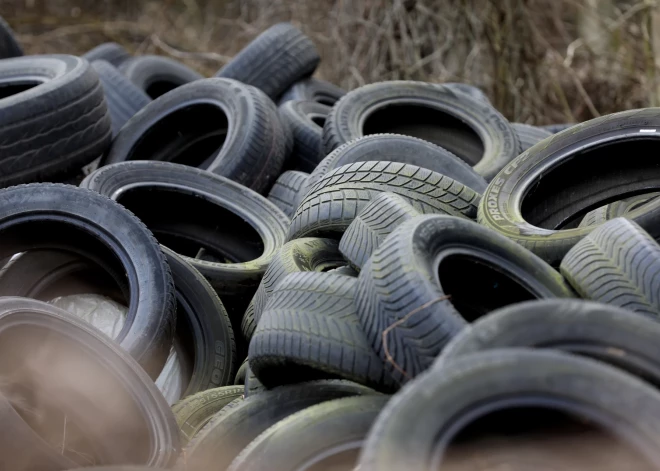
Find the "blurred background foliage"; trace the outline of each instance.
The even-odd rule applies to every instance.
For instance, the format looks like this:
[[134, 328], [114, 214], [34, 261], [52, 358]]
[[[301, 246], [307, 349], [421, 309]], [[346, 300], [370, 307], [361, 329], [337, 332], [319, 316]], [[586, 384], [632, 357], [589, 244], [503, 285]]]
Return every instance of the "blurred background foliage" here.
[[581, 121], [616, 111], [660, 104], [658, 68], [660, 61], [660, 6], [653, 0], [163, 0], [0, 0], [0, 13], [16, 31], [27, 53], [82, 53], [104, 41], [117, 41], [136, 54], [159, 54], [171, 56], [209, 75], [223, 65], [233, 54], [270, 25], [280, 21], [290, 21], [314, 39], [323, 59], [316, 75], [348, 89], [381, 80], [419, 80], [433, 82], [464, 82], [480, 86], [508, 119], [535, 124]]

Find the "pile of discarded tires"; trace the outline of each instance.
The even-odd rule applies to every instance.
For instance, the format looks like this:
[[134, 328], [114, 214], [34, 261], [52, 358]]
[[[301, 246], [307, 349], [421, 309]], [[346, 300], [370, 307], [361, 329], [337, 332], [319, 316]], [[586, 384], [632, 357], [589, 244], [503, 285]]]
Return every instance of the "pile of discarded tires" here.
[[277, 24], [260, 35], [210, 79], [173, 60], [154, 56], [132, 57], [118, 44], [104, 44], [79, 57], [68, 55], [25, 56], [4, 21], [0, 26], [0, 356], [0, 470], [136, 469], [314, 471], [336, 470], [527, 469], [660, 469], [660, 245], [660, 159], [654, 153], [660, 142], [660, 109], [649, 108], [608, 115], [585, 123], [544, 128], [508, 122], [479, 89], [463, 84], [435, 84], [405, 81], [373, 83], [348, 92], [312, 76], [320, 59], [312, 41], [290, 24]]

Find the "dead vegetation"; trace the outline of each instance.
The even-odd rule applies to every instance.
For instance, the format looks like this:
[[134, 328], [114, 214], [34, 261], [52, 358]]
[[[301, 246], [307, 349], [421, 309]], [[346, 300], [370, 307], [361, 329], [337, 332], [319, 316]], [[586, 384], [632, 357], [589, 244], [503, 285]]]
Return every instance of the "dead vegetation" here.
[[660, 99], [657, 74], [660, 43], [660, 7], [652, 0], [223, 0], [89, 0], [85, 1], [1, 0], [0, 12], [15, 29], [28, 53], [68, 53], [79, 54], [104, 41], [118, 41], [136, 54], [168, 54], [210, 75], [244, 45], [271, 24], [289, 20], [315, 39], [323, 60], [317, 75], [349, 89], [374, 81], [388, 80], [461, 81], [483, 87], [495, 105], [511, 120], [539, 124], [583, 120], [620, 110], [656, 105]]

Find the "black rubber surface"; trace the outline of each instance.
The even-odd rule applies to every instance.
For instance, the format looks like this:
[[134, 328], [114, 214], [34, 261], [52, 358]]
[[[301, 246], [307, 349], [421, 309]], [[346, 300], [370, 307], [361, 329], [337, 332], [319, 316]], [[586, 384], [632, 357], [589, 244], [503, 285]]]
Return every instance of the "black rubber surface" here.
[[113, 136], [115, 136], [127, 121], [141, 109], [152, 101], [150, 97], [137, 87], [124, 76], [110, 63], [104, 60], [97, 60], [92, 62], [92, 66], [98, 74], [102, 85], [106, 102], [111, 119], [112, 125]]
[[282, 120], [291, 130], [294, 141], [292, 152], [287, 162], [287, 168], [307, 172], [313, 171], [326, 154], [322, 149], [322, 133], [325, 120], [331, 109], [329, 106], [312, 101], [306, 101], [290, 100], [279, 106], [278, 111]]
[[472, 353], [503, 348], [522, 347], [555, 349], [600, 360], [647, 381], [657, 387], [660, 383], [660, 345], [657, 340], [660, 333], [660, 323], [645, 317], [617, 307], [588, 301], [557, 299], [521, 303], [500, 309], [473, 323], [453, 339], [436, 362], [438, 365]]
[[[653, 157], [655, 147], [660, 145], [660, 108], [647, 108], [612, 114], [576, 125], [547, 139], [543, 146], [536, 146], [523, 153], [508, 165], [490, 184], [483, 196], [478, 219], [480, 223], [494, 229], [521, 244], [554, 266], [558, 266], [567, 251], [591, 231], [593, 227], [562, 228], [576, 225], [586, 213], [608, 203], [639, 194], [660, 190], [660, 161]], [[627, 215], [656, 239], [660, 238], [660, 199], [631, 212]]]
[[[169, 267], [159, 246], [152, 234], [138, 218], [108, 198], [88, 190], [60, 184], [30, 184], [0, 190], [0, 259], [28, 250], [39, 249], [52, 249], [69, 251], [94, 262], [114, 278], [118, 286], [128, 285], [128, 309], [126, 321], [115, 340], [155, 379], [160, 372], [170, 351], [176, 321], [174, 287]], [[3, 292], [2, 295], [11, 296], [13, 292]]]
[[660, 245], [635, 223], [625, 218], [616, 218], [599, 226], [579, 242], [566, 254], [561, 264], [561, 272], [578, 293], [584, 298], [612, 305], [651, 316], [657, 320], [660, 315]]
[[377, 416], [388, 401], [389, 397], [373, 395], [344, 398], [326, 402], [310, 407], [288, 417], [268, 429], [246, 447], [230, 466], [228, 471], [241, 471], [257, 469], [268, 469], [274, 471], [286, 471], [316, 467], [320, 469], [351, 469], [355, 466], [361, 445]]
[[459, 218], [437, 215], [427, 215], [414, 218], [400, 225], [373, 254], [360, 273], [356, 297], [357, 313], [369, 341], [395, 379], [402, 382], [415, 377], [429, 367], [450, 339], [471, 322], [497, 308], [527, 300], [540, 298], [571, 297], [571, 290], [557, 272], [533, 254], [506, 238], [471, 221]]
[[371, 84], [352, 90], [337, 102], [327, 120], [323, 136], [325, 152], [329, 153], [341, 145], [363, 135], [386, 133], [402, 134], [424, 139], [442, 147], [456, 155], [472, 166], [477, 173], [490, 180], [505, 166], [520, 153], [520, 144], [508, 121], [489, 104], [461, 92], [456, 92], [450, 87], [421, 82], [403, 81], [391, 81]]
[[660, 454], [655, 444], [660, 430], [660, 395], [645, 383], [608, 365], [593, 360], [551, 351], [513, 349], [492, 351], [462, 357], [425, 375], [398, 394], [385, 407], [369, 433], [359, 461], [360, 471], [417, 471], [433, 469], [533, 469], [635, 469], [650, 471], [660, 466]]
[[346, 94], [346, 91], [329, 82], [311, 77], [308, 77], [293, 84], [279, 99], [278, 105], [280, 105], [290, 100], [294, 100], [313, 101], [328, 106], [333, 106], [342, 96]]
[[291, 415], [310, 406], [329, 400], [352, 396], [375, 394], [371, 389], [346, 381], [318, 381], [299, 385], [287, 386], [258, 394], [248, 398], [216, 416], [189, 444], [180, 457], [177, 465], [183, 469], [197, 470], [216, 469], [226, 469], [237, 455], [254, 439], [271, 426]]
[[339, 238], [354, 219], [371, 200], [384, 191], [399, 195], [421, 213], [440, 213], [469, 218], [475, 217], [480, 195], [469, 188], [441, 174], [420, 167], [393, 162], [370, 161], [346, 165], [330, 172], [311, 187], [292, 218], [288, 236], [289, 240], [308, 236]]
[[130, 120], [117, 136], [102, 161], [103, 165], [132, 160], [152, 160], [167, 161], [201, 168], [233, 180], [258, 192], [266, 192], [279, 174], [287, 154], [288, 134], [289, 130], [281, 123], [274, 104], [258, 89], [227, 79], [205, 79], [180, 87], [146, 106]]
[[268, 195], [268, 199], [285, 213], [289, 218], [293, 215], [297, 207], [296, 201], [300, 190], [304, 187], [310, 174], [298, 171], [285, 171], [276, 180]]
[[97, 60], [105, 61], [118, 68], [122, 63], [131, 58], [130, 53], [122, 46], [114, 42], [109, 42], [98, 45], [81, 56], [86, 59], [91, 63]]
[[396, 388], [394, 382], [383, 366], [383, 362], [373, 351], [362, 329], [355, 310], [355, 293], [358, 279], [347, 276], [308, 272], [287, 275], [276, 287], [262, 313], [251, 341], [248, 355], [251, 370], [268, 389], [284, 384], [323, 379], [346, 379], [378, 390], [391, 391]]
[[312, 41], [299, 30], [289, 23], [278, 23], [263, 32], [243, 49], [227, 64], [216, 73], [216, 77], [230, 78], [259, 88], [271, 98], [275, 99], [300, 79], [312, 75], [320, 60], [318, 53]]
[[483, 177], [479, 175], [467, 164], [450, 152], [432, 143], [415, 137], [392, 134], [377, 134], [358, 138], [341, 146], [325, 157], [312, 172], [306, 183], [305, 190], [300, 191], [298, 197], [298, 203], [302, 200], [308, 189], [314, 186], [321, 178], [334, 169], [344, 165], [368, 161], [386, 161], [410, 164], [436, 172], [451, 178], [481, 194], [486, 190], [487, 183]]
[[185, 84], [205, 78], [202, 75], [183, 64], [175, 60], [166, 57], [151, 55], [144, 55], [130, 58], [121, 62], [119, 68], [124, 75], [139, 88], [153, 99], [157, 98], [174, 89]]
[[0, 157], [0, 187], [39, 181], [50, 181], [72, 177], [84, 166], [102, 154], [110, 143], [111, 135], [111, 123], [104, 99], [103, 90], [97, 75], [86, 60], [70, 55], [42, 55], [0, 60], [0, 146], [2, 150]]
[[252, 293], [275, 254], [284, 242], [288, 218], [270, 202], [250, 189], [217, 175], [190, 167], [164, 162], [134, 161], [103, 167], [87, 177], [81, 185], [114, 199], [135, 212], [154, 233], [161, 243], [186, 258], [211, 284], [220, 296]]

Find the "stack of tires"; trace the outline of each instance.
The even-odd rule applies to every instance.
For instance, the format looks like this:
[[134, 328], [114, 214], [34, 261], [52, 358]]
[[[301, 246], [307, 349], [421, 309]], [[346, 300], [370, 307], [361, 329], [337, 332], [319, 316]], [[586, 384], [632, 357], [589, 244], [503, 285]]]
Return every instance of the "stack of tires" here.
[[66, 55], [25, 56], [8, 26], [0, 21], [0, 455], [0, 469], [27, 471], [175, 469], [195, 471], [386, 470], [569, 468], [660, 469], [660, 172], [654, 149], [660, 141], [660, 109], [650, 108], [612, 114], [584, 123], [543, 128], [507, 121], [476, 86], [402, 81], [373, 83], [348, 92], [312, 76], [320, 60], [312, 40], [290, 24], [276, 24], [250, 43], [210, 79], [164, 56], [131, 56], [120, 44], [102, 44], [81, 57]]

